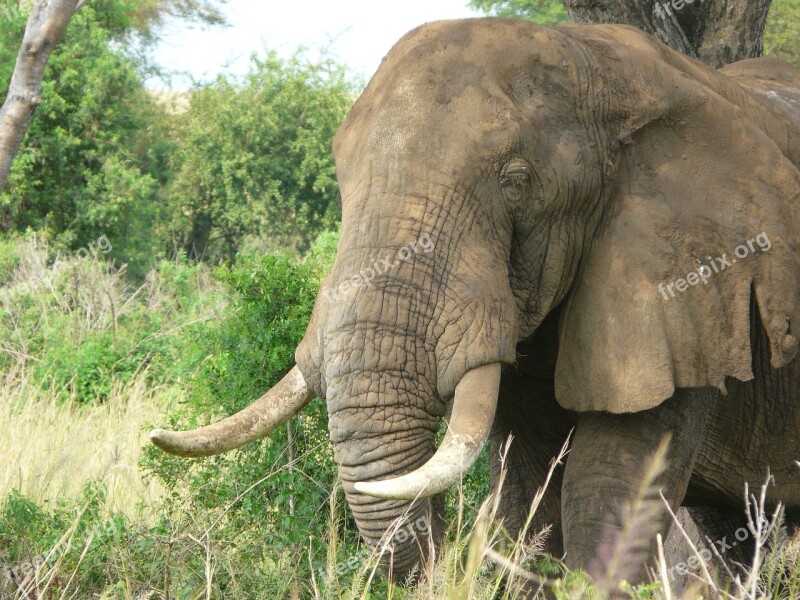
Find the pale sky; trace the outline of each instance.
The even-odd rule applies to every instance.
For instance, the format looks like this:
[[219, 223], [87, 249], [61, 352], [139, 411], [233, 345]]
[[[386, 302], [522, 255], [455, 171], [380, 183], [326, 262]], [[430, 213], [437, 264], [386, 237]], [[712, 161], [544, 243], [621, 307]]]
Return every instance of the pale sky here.
[[[395, 0], [385, 3], [354, 0], [229, 0], [225, 10], [230, 27], [195, 28], [179, 26], [168, 28], [155, 54], [156, 63], [168, 69], [190, 72], [196, 79], [207, 80], [224, 71], [241, 74], [246, 72], [250, 54], [256, 52], [263, 55], [263, 48], [275, 49], [283, 56], [289, 56], [300, 45], [314, 49], [329, 45], [338, 59], [366, 81], [374, 73], [383, 57], [395, 42], [406, 32], [423, 23], [435, 20], [481, 16], [465, 6], [468, 0]], [[188, 88], [187, 80], [175, 79], [173, 87]]]

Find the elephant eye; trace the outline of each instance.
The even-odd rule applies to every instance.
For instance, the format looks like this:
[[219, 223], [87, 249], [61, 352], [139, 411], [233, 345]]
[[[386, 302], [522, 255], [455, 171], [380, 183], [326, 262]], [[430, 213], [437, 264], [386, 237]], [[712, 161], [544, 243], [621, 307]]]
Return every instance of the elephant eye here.
[[500, 173], [499, 182], [503, 190], [503, 194], [508, 201], [515, 205], [525, 200], [530, 194], [533, 177], [533, 169], [527, 161], [520, 159], [514, 159], [505, 165]]
[[506, 164], [503, 168], [500, 175], [500, 184], [505, 187], [517, 187], [526, 185], [530, 183], [532, 175], [532, 170], [530, 166], [526, 161], [519, 159], [515, 159]]
[[523, 172], [517, 172], [508, 174], [500, 180], [503, 186], [512, 186], [514, 187], [526, 185], [530, 182], [530, 174]]

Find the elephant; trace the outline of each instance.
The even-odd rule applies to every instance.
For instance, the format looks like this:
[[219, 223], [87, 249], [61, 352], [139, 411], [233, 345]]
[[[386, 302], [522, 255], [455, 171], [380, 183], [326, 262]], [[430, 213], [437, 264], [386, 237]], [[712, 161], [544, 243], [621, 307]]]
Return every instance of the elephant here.
[[[533, 526], [552, 525], [549, 548], [571, 567], [606, 566], [601, 548], [623, 527], [619, 511], [639, 488], [646, 461], [667, 434], [672, 438], [658, 486], [671, 506], [711, 507], [743, 517], [743, 484], [759, 487], [769, 469], [775, 480], [768, 497], [792, 510], [800, 508], [800, 364], [797, 357], [800, 311], [800, 70], [776, 58], [749, 59], [716, 70], [674, 51], [634, 27], [573, 23], [546, 28], [514, 19], [482, 18], [428, 23], [408, 33], [391, 49], [342, 124], [332, 144], [342, 205], [341, 237], [333, 268], [324, 281], [293, 368], [280, 383], [244, 411], [204, 428], [182, 432], [154, 430], [151, 441], [168, 452], [195, 457], [225, 451], [265, 435], [319, 396], [327, 402], [330, 437], [348, 505], [364, 540], [375, 547], [397, 519], [425, 523], [434, 543], [424, 544], [411, 535], [394, 541], [384, 569], [400, 582], [429, 557], [443, 535], [443, 493], [460, 480], [488, 441], [493, 482], [498, 483], [501, 448], [507, 471], [498, 506], [509, 532], [519, 531], [552, 460], [572, 431], [570, 451], [541, 502]], [[435, 439], [444, 418], [448, 429], [437, 449]], [[658, 530], [669, 530], [671, 518], [664, 512]]]

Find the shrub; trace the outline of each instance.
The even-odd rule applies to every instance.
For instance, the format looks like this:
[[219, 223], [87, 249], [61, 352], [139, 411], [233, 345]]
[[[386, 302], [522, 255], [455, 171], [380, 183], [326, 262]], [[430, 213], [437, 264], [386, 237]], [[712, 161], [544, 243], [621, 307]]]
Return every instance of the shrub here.
[[[129, 263], [140, 277], [148, 270], [157, 245], [152, 234], [152, 223], [157, 217], [157, 187], [162, 176], [159, 165], [163, 159], [151, 148], [159, 148], [166, 154], [162, 137], [155, 136], [160, 110], [144, 88], [137, 59], [124, 53], [119, 42], [122, 29], [130, 29], [127, 12], [133, 9], [125, 0], [87, 3], [70, 21], [63, 41], [49, 59], [42, 83], [42, 100], [29, 125], [20, 151], [15, 157], [7, 184], [0, 193], [0, 232], [11, 231], [24, 232], [30, 228], [46, 232], [61, 249], [74, 250], [85, 246], [102, 234], [108, 236], [113, 245], [112, 256]], [[0, 29], [5, 30], [0, 39], [0, 89], [7, 90], [17, 52], [23, 37], [27, 7], [13, 20], [0, 19]]]
[[84, 258], [54, 253], [44, 239], [33, 238], [8, 245], [9, 265], [14, 265], [7, 282], [0, 290], [0, 369], [7, 370], [17, 361], [30, 366], [35, 380], [42, 388], [55, 388], [63, 399], [73, 398], [82, 403], [105, 400], [114, 381], [125, 383], [146, 369], [151, 381], [165, 384], [179, 380], [185, 372], [193, 370], [202, 358], [196, 347], [186, 341], [190, 328], [202, 328], [200, 314], [213, 313], [214, 297], [205, 268], [180, 261], [162, 262], [147, 275], [143, 284], [135, 286], [125, 277], [126, 267], [116, 267], [97, 254]]
[[285, 248], [306, 251], [319, 233], [334, 226], [340, 219], [335, 172], [331, 150], [333, 137], [352, 102], [354, 89], [342, 67], [326, 56], [314, 64], [299, 52], [287, 60], [281, 60], [274, 51], [262, 59], [253, 56], [249, 73], [242, 79], [224, 76], [193, 91], [188, 109], [175, 117], [174, 136], [178, 147], [170, 159], [171, 180], [167, 189], [169, 217], [164, 221], [162, 239], [171, 240], [190, 255], [207, 260], [231, 259], [240, 251]]
[[0, 238], [0, 286], [9, 280], [13, 272], [16, 268], [20, 259], [17, 245], [18, 243], [16, 238], [10, 236], [6, 238]]
[[[196, 521], [213, 523], [215, 536], [236, 544], [229, 552], [229, 560], [240, 565], [272, 565], [269, 569], [231, 568], [237, 575], [218, 574], [216, 580], [224, 594], [239, 586], [276, 598], [286, 593], [288, 582], [276, 565], [289, 565], [308, 575], [309, 564], [292, 558], [307, 553], [311, 542], [316, 555], [323, 556], [324, 541], [317, 533], [325, 529], [327, 518], [324, 509], [336, 480], [336, 472], [327, 438], [327, 421], [324, 403], [317, 400], [285, 427], [230, 454], [192, 461], [167, 455], [153, 448], [145, 448], [143, 465], [172, 491], [170, 505], [175, 508], [188, 505]], [[208, 354], [189, 386], [189, 398], [169, 419], [170, 427], [187, 428], [204, 424], [242, 409], [279, 380], [294, 363], [294, 352], [306, 328], [319, 285], [335, 249], [336, 234], [323, 235], [304, 262], [282, 252], [260, 257], [240, 256], [235, 264], [219, 268], [214, 275], [225, 285], [232, 299], [228, 316], [195, 335]]]

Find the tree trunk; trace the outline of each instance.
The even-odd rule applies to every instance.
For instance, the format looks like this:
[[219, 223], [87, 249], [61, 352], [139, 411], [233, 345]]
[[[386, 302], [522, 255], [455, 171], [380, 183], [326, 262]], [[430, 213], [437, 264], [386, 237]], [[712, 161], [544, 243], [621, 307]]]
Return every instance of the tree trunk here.
[[736, 61], [761, 56], [763, 49], [763, 35], [771, 0], [564, 0], [565, 7], [575, 22], [618, 23], [633, 25], [657, 37], [672, 48], [717, 68]]
[[6, 183], [14, 157], [18, 151], [35, 109], [41, 103], [41, 86], [44, 70], [52, 50], [61, 40], [71, 18], [86, 0], [35, 0], [27, 24], [22, 44], [18, 54], [8, 93], [0, 111], [0, 192]]

